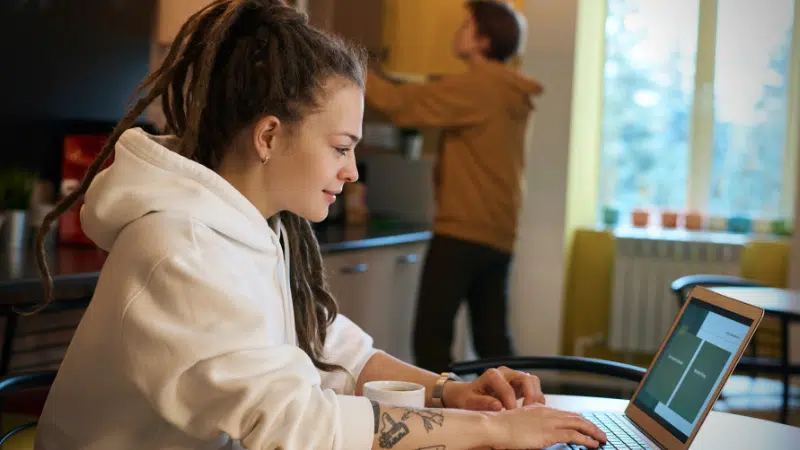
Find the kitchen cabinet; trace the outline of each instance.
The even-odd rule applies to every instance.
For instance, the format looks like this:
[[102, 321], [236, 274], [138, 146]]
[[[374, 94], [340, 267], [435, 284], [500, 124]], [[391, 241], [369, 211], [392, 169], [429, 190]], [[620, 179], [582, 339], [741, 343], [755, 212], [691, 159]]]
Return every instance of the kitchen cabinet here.
[[392, 294], [391, 313], [393, 324], [393, 335], [397, 339], [393, 344], [393, 356], [408, 362], [412, 362], [412, 340], [417, 294], [426, 247], [424, 243], [413, 244], [393, 247], [394, 270]]
[[[154, 40], [159, 44], [166, 45], [171, 44], [184, 22], [192, 15], [211, 3], [214, 0], [158, 0], [157, 16]], [[309, 0], [289, 0], [288, 4], [304, 9]]]
[[[455, 33], [466, 17], [467, 11], [464, 6], [464, 0], [384, 0], [383, 19], [383, 44], [387, 52], [387, 59], [382, 68], [388, 73], [399, 76], [416, 75], [440, 75], [461, 72], [466, 66], [452, 54], [452, 42]], [[519, 11], [523, 10], [524, 0], [511, 0], [511, 4]]]
[[374, 54], [380, 54], [384, 46], [382, 32], [383, 2], [374, 0], [333, 0], [334, 7], [330, 14], [331, 22], [330, 29], [347, 40], [358, 44]]
[[339, 305], [339, 311], [358, 325], [373, 337], [375, 347], [391, 352], [393, 337], [390, 309], [391, 305], [390, 299], [393, 274], [393, 262], [385, 248], [376, 248], [367, 250], [349, 251], [324, 256], [324, 262], [330, 288]]
[[212, 2], [212, 0], [159, 0], [158, 4], [156, 25], [154, 38], [156, 43], [166, 45], [171, 44], [184, 22], [192, 15], [200, 10]]
[[421, 268], [425, 253], [427, 242], [419, 242], [324, 254], [323, 258], [330, 288], [339, 305], [340, 312], [349, 318], [374, 338], [374, 346], [398, 358], [408, 362], [412, 361], [411, 341], [417, 289]]

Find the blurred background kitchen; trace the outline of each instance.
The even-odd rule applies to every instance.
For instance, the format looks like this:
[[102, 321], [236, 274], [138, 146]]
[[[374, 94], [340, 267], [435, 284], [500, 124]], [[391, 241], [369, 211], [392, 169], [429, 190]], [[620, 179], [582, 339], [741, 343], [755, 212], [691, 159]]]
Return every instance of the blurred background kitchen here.
[[[796, 236], [800, 118], [800, 0], [512, 0], [529, 23], [524, 52], [513, 64], [545, 85], [529, 130], [526, 191], [510, 283], [511, 331], [519, 354], [584, 356], [647, 366], [681, 305], [671, 283], [686, 275], [724, 275], [765, 287], [800, 290], [800, 238]], [[75, 209], [49, 232], [50, 267], [57, 273], [55, 310], [33, 317], [17, 317], [12, 308], [41, 298], [30, 242], [43, 216], [59, 198], [73, 188], [116, 121], [122, 117], [136, 85], [157, 65], [184, 20], [209, 0], [5, 0], [0, 5], [0, 99], [0, 304], [4, 318], [1, 375], [57, 367], [90, 294], [105, 256], [83, 237]], [[342, 311], [375, 337], [376, 345], [411, 362], [411, 333], [418, 281], [433, 218], [432, 171], [440, 136], [436, 129], [397, 129], [377, 112], [366, 109], [363, 141], [357, 152], [362, 177], [332, 209], [331, 217], [317, 227], [330, 282]], [[451, 38], [466, 15], [462, 0], [294, 0], [315, 25], [340, 34], [385, 57], [382, 70], [397, 79], [416, 82], [466, 69], [451, 53]], [[773, 420], [800, 421], [794, 411], [800, 391], [788, 390], [789, 405], [783, 407], [783, 354], [789, 351], [792, 364], [800, 365], [800, 328], [770, 315], [762, 324], [755, 353], [765, 365], [731, 379], [720, 407]], [[453, 355], [456, 360], [473, 359], [466, 309], [460, 312]], [[140, 125], [157, 133], [163, 124], [156, 106], [140, 118]]]

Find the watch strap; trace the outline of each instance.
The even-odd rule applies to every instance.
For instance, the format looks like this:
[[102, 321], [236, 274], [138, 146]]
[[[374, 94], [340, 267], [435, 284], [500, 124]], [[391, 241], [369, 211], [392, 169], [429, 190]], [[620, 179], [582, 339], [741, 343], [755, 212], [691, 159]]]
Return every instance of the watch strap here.
[[448, 381], [453, 380], [458, 378], [454, 374], [447, 372], [445, 372], [440, 375], [435, 384], [433, 388], [431, 400], [433, 407], [438, 408], [446, 408], [443, 399], [443, 390], [444, 386]]

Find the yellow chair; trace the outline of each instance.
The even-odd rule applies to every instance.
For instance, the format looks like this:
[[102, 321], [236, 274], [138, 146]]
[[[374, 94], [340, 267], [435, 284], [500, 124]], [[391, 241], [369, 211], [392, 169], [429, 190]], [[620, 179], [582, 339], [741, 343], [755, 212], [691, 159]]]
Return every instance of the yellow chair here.
[[[789, 241], [754, 241], [747, 243], [742, 254], [741, 265], [741, 277], [754, 281], [762, 285], [775, 288], [787, 288], [787, 278], [789, 262], [790, 246]], [[755, 335], [755, 339], [758, 345], [755, 350], [757, 356], [768, 357], [781, 357], [781, 337], [780, 322], [776, 317], [765, 316]]]
[[745, 246], [741, 259], [741, 276], [747, 279], [752, 280], [769, 287], [782, 288], [787, 287], [787, 275], [789, 263], [790, 243], [786, 241], [751, 241]]
[[611, 333], [609, 328], [613, 283], [614, 260], [616, 251], [616, 241], [612, 232], [605, 230], [579, 229], [573, 233], [569, 253], [567, 270], [565, 282], [562, 336], [562, 355], [575, 355], [614, 361], [621, 361], [643, 367], [649, 366], [653, 354], [624, 354], [610, 349], [603, 340]]
[[[0, 397], [3, 401], [3, 409], [1, 418], [2, 422], [0, 440], [0, 447], [4, 450], [32, 450], [34, 446], [35, 427], [38, 419], [38, 415], [31, 415], [31, 408], [38, 414], [39, 402], [34, 392], [49, 388], [56, 376], [56, 371], [42, 371], [40, 372], [26, 372], [9, 375], [0, 379]], [[28, 391], [34, 394], [28, 398]]]
[[[24, 429], [13, 434], [1, 445], [2, 450], [34, 450], [34, 445], [35, 427]], [[2, 436], [17, 428], [36, 421], [37, 417], [21, 414], [3, 414], [2, 419]]]
[[579, 229], [574, 232], [569, 254], [564, 295], [563, 325], [562, 332], [562, 354], [573, 355], [576, 341], [584, 336], [607, 335], [613, 275], [613, 259], [615, 251], [615, 241], [612, 232], [584, 229]]

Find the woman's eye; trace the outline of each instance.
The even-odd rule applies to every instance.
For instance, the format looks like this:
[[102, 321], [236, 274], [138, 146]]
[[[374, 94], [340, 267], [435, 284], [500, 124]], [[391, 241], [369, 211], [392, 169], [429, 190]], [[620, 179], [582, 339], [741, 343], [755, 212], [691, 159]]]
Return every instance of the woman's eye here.
[[341, 154], [343, 155], [345, 154], [350, 150], [349, 147], [335, 147], [335, 150]]

